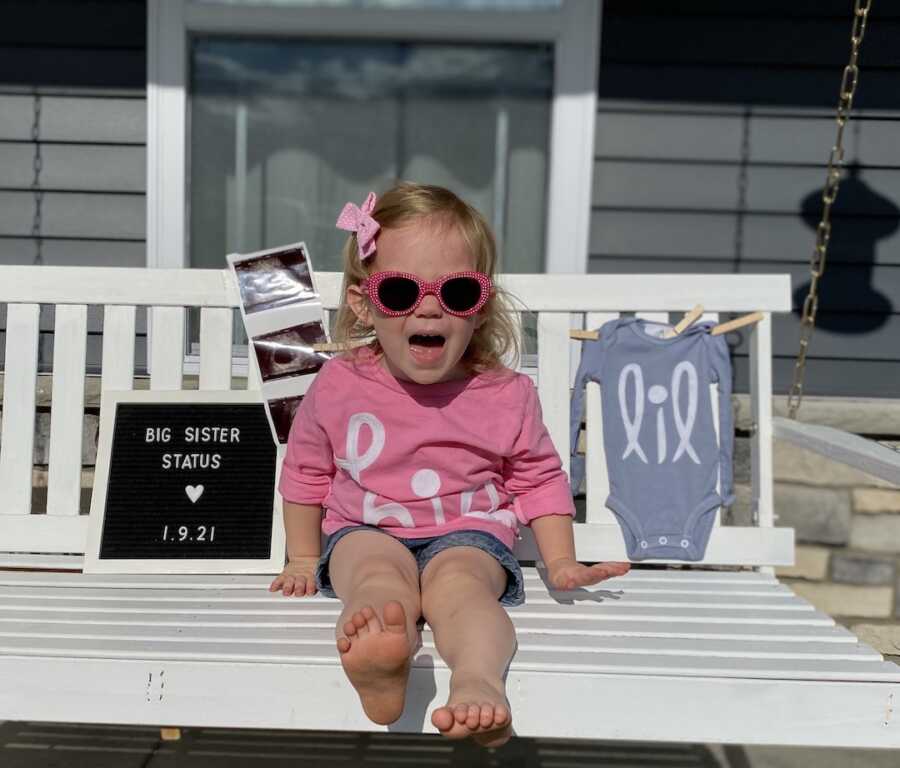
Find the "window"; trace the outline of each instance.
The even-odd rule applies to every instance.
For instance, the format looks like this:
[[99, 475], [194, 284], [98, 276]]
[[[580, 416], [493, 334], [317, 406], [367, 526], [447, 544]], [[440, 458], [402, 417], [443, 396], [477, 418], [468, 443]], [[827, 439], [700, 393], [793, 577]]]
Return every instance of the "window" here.
[[[339, 206], [402, 176], [451, 186], [485, 212], [500, 237], [505, 271], [586, 272], [601, 4], [582, 0], [148, 0], [148, 103], [147, 264], [154, 267], [202, 266], [224, 268], [226, 253], [305, 239], [318, 269], [334, 268], [341, 234], [331, 228]], [[365, 132], [358, 127], [362, 113], [378, 130]]]
[[340, 249], [347, 236], [334, 228], [334, 220], [346, 200], [361, 203], [370, 189], [381, 190], [398, 178], [447, 185], [484, 213], [498, 237], [502, 271], [537, 272], [544, 271], [547, 165], [553, 80], [552, 48], [547, 43], [502, 45], [241, 38], [196, 36], [191, 42], [190, 115], [190, 266], [222, 268], [225, 252], [247, 252], [305, 239], [317, 269], [340, 271]]

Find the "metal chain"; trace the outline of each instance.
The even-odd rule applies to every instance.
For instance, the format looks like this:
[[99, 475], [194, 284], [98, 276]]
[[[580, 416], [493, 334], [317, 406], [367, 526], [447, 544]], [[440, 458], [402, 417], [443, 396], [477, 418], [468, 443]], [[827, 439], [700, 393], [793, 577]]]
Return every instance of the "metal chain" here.
[[816, 232], [816, 241], [810, 261], [811, 282], [809, 291], [803, 305], [801, 328], [800, 348], [795, 366], [792, 386], [788, 398], [788, 416], [794, 420], [802, 401], [807, 351], [814, 327], [818, 306], [818, 285], [825, 269], [826, 255], [831, 233], [831, 209], [838, 193], [844, 156], [843, 141], [844, 128], [850, 113], [859, 78], [858, 60], [860, 47], [865, 33], [867, 19], [872, 0], [855, 0], [849, 63], [844, 69], [841, 83], [836, 117], [837, 127], [836, 138], [829, 157], [826, 180], [822, 195], [823, 205], [822, 216]]
[[40, 136], [40, 126], [42, 105], [40, 93], [35, 92], [34, 97], [34, 109], [32, 130], [31, 135], [34, 146], [33, 169], [33, 179], [31, 187], [34, 195], [34, 215], [31, 233], [36, 248], [34, 264], [39, 265], [43, 263], [42, 244], [42, 216], [43, 192], [40, 185], [40, 179], [43, 163]]

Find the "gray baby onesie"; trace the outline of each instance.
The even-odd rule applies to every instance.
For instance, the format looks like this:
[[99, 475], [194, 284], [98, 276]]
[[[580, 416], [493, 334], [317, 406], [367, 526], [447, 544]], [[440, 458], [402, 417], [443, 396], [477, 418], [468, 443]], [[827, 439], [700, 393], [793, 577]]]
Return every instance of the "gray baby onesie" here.
[[[617, 318], [602, 325], [599, 340], [584, 344], [571, 407], [572, 492], [579, 490], [584, 473], [583, 459], [575, 450], [583, 414], [585, 384], [590, 380], [601, 384], [603, 435], [610, 485], [606, 506], [616, 515], [623, 533], [629, 559], [661, 558], [696, 561], [703, 558], [718, 506], [733, 504], [732, 477], [733, 425], [731, 410], [731, 369], [725, 337], [710, 335], [711, 322], [696, 323], [674, 338], [664, 339], [659, 335], [667, 326], [635, 318]], [[718, 382], [720, 439], [717, 443], [709, 383]], [[715, 490], [719, 479], [721, 495]]]

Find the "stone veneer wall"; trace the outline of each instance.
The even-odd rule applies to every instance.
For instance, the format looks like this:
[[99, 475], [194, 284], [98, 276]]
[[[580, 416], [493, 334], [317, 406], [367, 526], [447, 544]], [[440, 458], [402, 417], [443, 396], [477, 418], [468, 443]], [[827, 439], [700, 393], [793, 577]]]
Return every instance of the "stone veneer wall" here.
[[[900, 489], [880, 479], [776, 440], [774, 455], [776, 525], [794, 527], [797, 541], [795, 566], [776, 569], [777, 575], [800, 595], [833, 617], [883, 654], [900, 656]], [[737, 437], [735, 449], [736, 502], [731, 511], [733, 522], [745, 524], [749, 519], [749, 440]]]

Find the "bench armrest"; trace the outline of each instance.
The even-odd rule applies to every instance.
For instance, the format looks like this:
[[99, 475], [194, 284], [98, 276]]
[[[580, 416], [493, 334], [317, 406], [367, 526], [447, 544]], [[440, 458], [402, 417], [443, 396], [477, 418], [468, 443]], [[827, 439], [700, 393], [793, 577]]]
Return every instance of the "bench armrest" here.
[[773, 422], [774, 437], [814, 452], [830, 459], [858, 469], [894, 484], [900, 485], [900, 452], [871, 440], [827, 426], [801, 423], [782, 417], [774, 417]]

